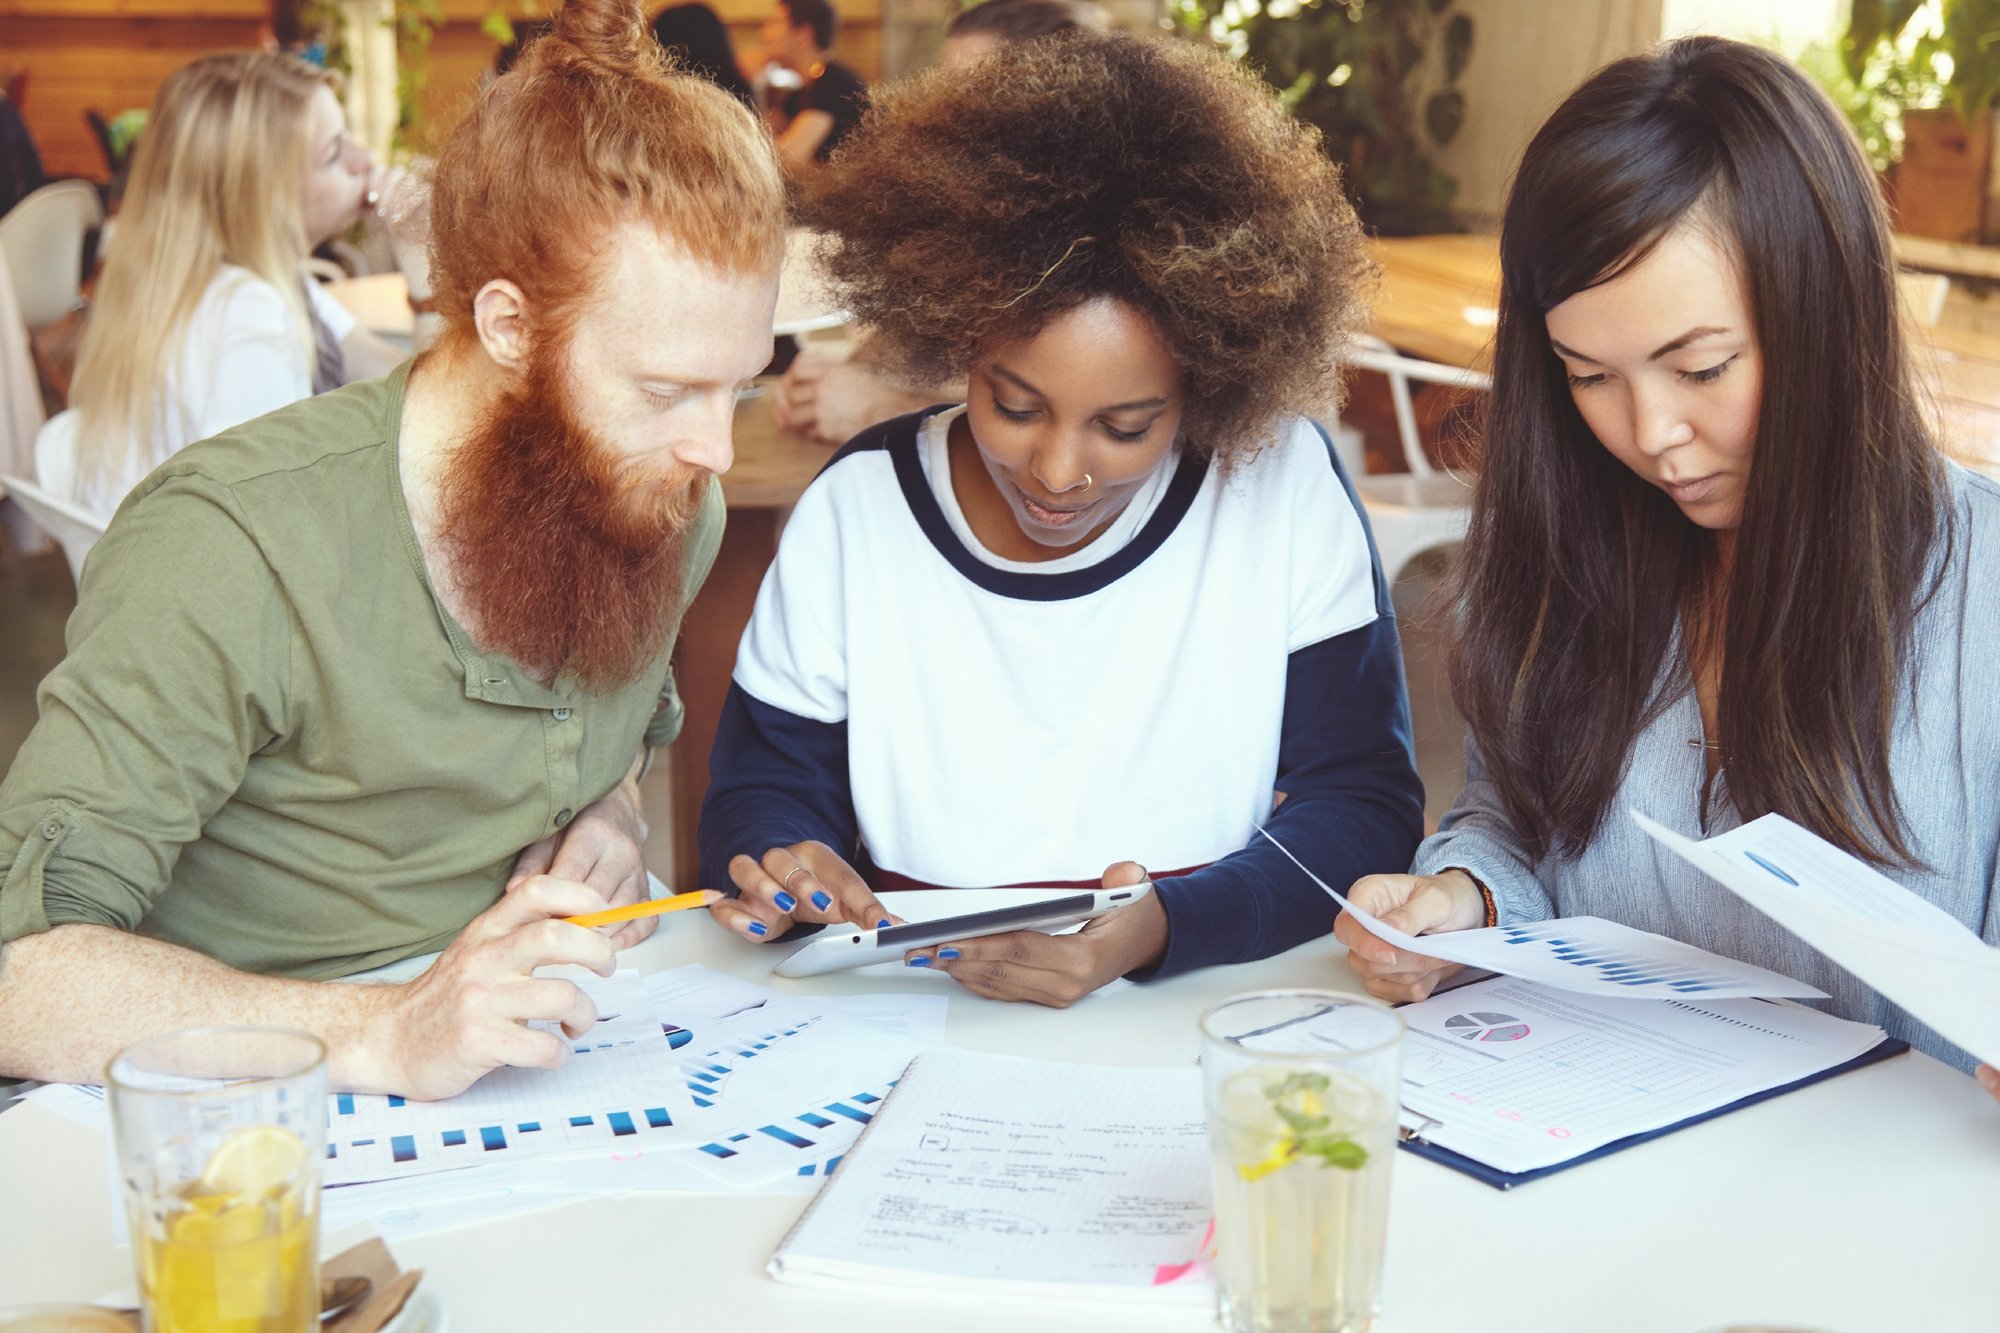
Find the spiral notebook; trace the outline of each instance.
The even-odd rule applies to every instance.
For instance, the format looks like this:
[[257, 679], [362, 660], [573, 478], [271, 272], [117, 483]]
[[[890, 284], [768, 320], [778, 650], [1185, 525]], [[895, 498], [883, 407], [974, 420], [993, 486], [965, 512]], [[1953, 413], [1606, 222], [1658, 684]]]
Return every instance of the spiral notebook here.
[[893, 1285], [989, 1295], [1200, 1305], [1213, 1299], [1199, 1261], [1212, 1210], [1199, 1072], [1068, 1065], [946, 1048], [919, 1054], [832, 1178], [770, 1258], [768, 1272], [782, 1282], [806, 1285]]

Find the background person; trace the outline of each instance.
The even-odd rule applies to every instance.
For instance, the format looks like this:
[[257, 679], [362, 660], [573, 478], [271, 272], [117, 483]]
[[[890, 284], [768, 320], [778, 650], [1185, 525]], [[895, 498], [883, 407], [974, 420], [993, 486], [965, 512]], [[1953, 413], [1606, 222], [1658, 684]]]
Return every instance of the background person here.
[[[896, 379], [870, 350], [863, 330], [849, 356], [808, 341], [773, 388], [773, 409], [779, 424], [829, 444], [841, 444], [872, 424], [939, 402], [964, 400], [964, 383], [913, 387]], [[1075, 30], [1104, 31], [1109, 27], [1103, 9], [1091, 0], [985, 0], [953, 17], [937, 61], [939, 70], [958, 71], [1006, 45]]]
[[[1689, 837], [1707, 838], [1774, 810], [1870, 863], [2000, 945], [2000, 667], [2000, 486], [1947, 462], [1936, 449], [1912, 383], [1886, 214], [1873, 176], [1838, 111], [1793, 64], [1751, 45], [1694, 37], [1607, 66], [1569, 96], [1527, 148], [1505, 213], [1494, 389], [1469, 538], [1454, 581], [1453, 693], [1469, 724], [1469, 783], [1405, 875], [1375, 875], [1353, 885], [1356, 903], [1412, 934], [1569, 915], [1597, 915], [1753, 962], [1826, 990], [1834, 1014], [1874, 1024], [1946, 1060], [1969, 1061], [1864, 984], [1655, 844], [1625, 813], [1633, 808]], [[1336, 930], [1372, 992], [1389, 999], [1421, 998], [1454, 966], [1396, 952], [1343, 917]]]
[[70, 410], [49, 420], [36, 444], [39, 484], [107, 517], [137, 482], [184, 446], [314, 393], [387, 372], [404, 353], [366, 331], [302, 269], [314, 246], [347, 230], [369, 205], [376, 178], [373, 160], [348, 134], [331, 74], [288, 54], [246, 53], [205, 56], [174, 72], [160, 87], [136, 151], [113, 246], [98, 283], [73, 380]]
[[678, 67], [707, 78], [751, 108], [755, 108], [755, 93], [749, 81], [744, 77], [727, 28], [709, 5], [698, 2], [668, 6], [655, 15], [652, 27], [656, 39]]
[[761, 30], [765, 58], [797, 75], [802, 85], [781, 94], [772, 115], [779, 155], [788, 172], [801, 179], [822, 165], [860, 121], [869, 104], [867, 85], [858, 73], [831, 55], [838, 18], [829, 0], [781, 0]]
[[1393, 612], [1362, 519], [1323, 433], [1300, 415], [1333, 403], [1338, 345], [1356, 324], [1368, 267], [1358, 224], [1315, 135], [1226, 57], [1181, 44], [1081, 33], [1010, 47], [963, 71], [937, 71], [891, 91], [807, 201], [805, 220], [832, 238], [827, 267], [845, 302], [919, 379], [969, 378], [968, 402], [887, 422], [844, 448], [798, 502], [742, 643], [713, 750], [699, 836], [702, 885], [739, 893], [711, 909], [717, 922], [751, 939], [775, 939], [796, 920], [881, 922], [875, 887], [1133, 883], [1151, 867], [1155, 894], [1068, 937], [1021, 931], [914, 954], [982, 995], [1065, 1006], [1109, 981], [1269, 956], [1328, 929], [1334, 904], [1255, 830], [1264, 822], [1304, 858], [1355, 870], [1402, 863], [1421, 835], [1421, 810]]

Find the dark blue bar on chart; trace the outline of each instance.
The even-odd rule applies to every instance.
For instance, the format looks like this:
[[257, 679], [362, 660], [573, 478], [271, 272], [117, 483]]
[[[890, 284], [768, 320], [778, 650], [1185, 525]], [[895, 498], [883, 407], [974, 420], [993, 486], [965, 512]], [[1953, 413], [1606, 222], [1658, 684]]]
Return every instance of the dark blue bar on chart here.
[[492, 1151], [505, 1149], [507, 1145], [503, 1130], [498, 1126], [486, 1126], [479, 1130], [484, 1151]]
[[450, 1130], [442, 1132], [442, 1145], [452, 1147], [463, 1146], [466, 1142], [466, 1133], [462, 1130]]
[[392, 1137], [391, 1142], [393, 1160], [398, 1163], [416, 1161], [417, 1155], [413, 1136], [400, 1135]]
[[612, 1112], [607, 1114], [607, 1120], [615, 1135], [620, 1136], [636, 1134], [636, 1129], [629, 1114], [625, 1112]]

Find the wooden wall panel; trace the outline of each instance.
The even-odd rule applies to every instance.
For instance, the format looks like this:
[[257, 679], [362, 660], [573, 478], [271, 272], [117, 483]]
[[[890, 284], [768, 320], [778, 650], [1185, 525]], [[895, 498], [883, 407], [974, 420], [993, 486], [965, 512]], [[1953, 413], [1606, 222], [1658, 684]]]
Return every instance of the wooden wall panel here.
[[[82, 116], [90, 108], [112, 115], [126, 109], [147, 106], [163, 77], [186, 61], [211, 51], [248, 48], [257, 42], [264, 23], [266, 0], [0, 0], [0, 75], [25, 67], [31, 75], [24, 113], [51, 174], [102, 177], [106, 166]], [[446, 22], [433, 41], [423, 109], [433, 136], [448, 129], [477, 88], [496, 48], [478, 25], [501, 0], [443, 0]], [[842, 19], [835, 53], [872, 81], [882, 74], [882, 0], [837, 0]], [[777, 0], [711, 0], [730, 27], [739, 52], [757, 46], [757, 30]]]
[[23, 112], [50, 174], [101, 178], [107, 173], [103, 157], [83, 117], [86, 110], [96, 109], [109, 116], [127, 109], [147, 107], [165, 75], [189, 60], [212, 51], [254, 46], [263, 22], [263, 0], [200, 0], [180, 4], [151, 0], [0, 0], [0, 74], [23, 68], [30, 74]]

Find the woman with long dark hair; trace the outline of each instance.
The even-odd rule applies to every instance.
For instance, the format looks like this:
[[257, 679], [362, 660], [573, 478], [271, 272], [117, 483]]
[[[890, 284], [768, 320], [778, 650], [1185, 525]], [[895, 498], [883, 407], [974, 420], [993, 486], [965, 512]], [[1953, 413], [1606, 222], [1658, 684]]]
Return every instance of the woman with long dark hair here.
[[[1827, 990], [1833, 1009], [1951, 1058], [1949, 1047], [1851, 976], [1657, 847], [1625, 814], [1627, 806], [1698, 838], [1775, 810], [1874, 865], [2000, 944], [2000, 913], [1992, 912], [2000, 831], [2000, 488], [1943, 460], [1912, 382], [1884, 207], [1871, 174], [1837, 111], [1793, 65], [1756, 47], [1697, 37], [1606, 66], [1571, 95], [1526, 150], [1505, 214], [1494, 388], [1470, 533], [1454, 587], [1453, 692], [1470, 726], [1468, 785], [1406, 875], [1368, 877], [1354, 886], [1359, 903], [1414, 934], [1563, 915], [1599, 915], [1757, 962]], [[1337, 929], [1372, 991], [1396, 999], [1426, 995], [1451, 966], [1396, 952], [1345, 919]]]

